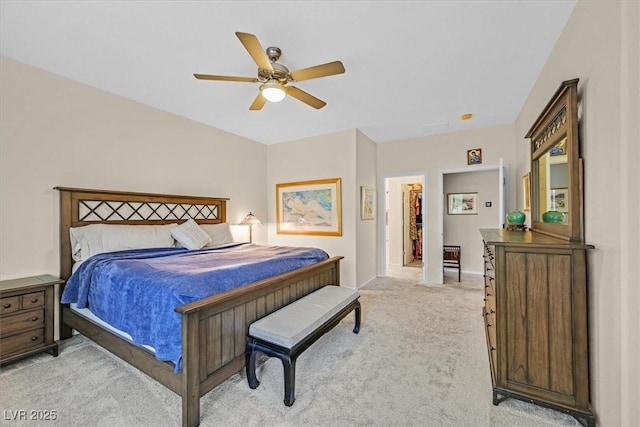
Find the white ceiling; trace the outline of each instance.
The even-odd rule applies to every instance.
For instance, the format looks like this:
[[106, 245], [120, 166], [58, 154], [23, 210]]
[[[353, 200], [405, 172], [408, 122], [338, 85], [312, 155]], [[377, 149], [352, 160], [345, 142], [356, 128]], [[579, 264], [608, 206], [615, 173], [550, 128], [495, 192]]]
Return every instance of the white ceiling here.
[[[219, 1], [0, 1], [0, 38], [2, 55], [127, 98], [266, 144], [278, 143], [357, 128], [377, 143], [513, 123], [577, 1]], [[193, 73], [216, 74], [255, 77], [258, 68], [235, 35], [236, 30], [257, 35], [263, 47], [276, 46], [282, 48], [281, 62], [292, 71], [341, 59], [347, 73], [295, 84], [328, 104], [318, 111], [290, 97], [277, 104], [267, 104], [262, 111], [248, 111], [260, 84], [195, 80]], [[473, 120], [462, 122], [460, 115], [473, 112]]]

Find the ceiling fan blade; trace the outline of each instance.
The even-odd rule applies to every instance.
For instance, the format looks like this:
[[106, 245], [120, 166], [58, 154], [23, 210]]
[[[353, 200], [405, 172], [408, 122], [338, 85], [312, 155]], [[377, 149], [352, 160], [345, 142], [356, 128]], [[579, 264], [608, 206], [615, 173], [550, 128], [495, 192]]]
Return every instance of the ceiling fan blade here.
[[272, 71], [273, 68], [269, 59], [260, 43], [258, 39], [255, 35], [247, 33], [236, 32], [237, 37], [238, 37], [243, 45], [259, 68]]
[[293, 86], [288, 86], [287, 94], [312, 107], [316, 109], [322, 109], [327, 103], [313, 96], [308, 93]]
[[256, 78], [247, 77], [225, 76], [216, 75], [198, 74], [194, 74], [195, 79], [212, 80], [225, 81], [246, 82], [253, 83], [259, 80]]
[[254, 111], [260, 110], [263, 108], [267, 101], [262, 95], [259, 91], [256, 97], [250, 107], [249, 110]]
[[291, 77], [296, 81], [301, 81], [344, 73], [345, 69], [341, 61], [332, 62], [307, 68], [295, 71], [290, 73]]

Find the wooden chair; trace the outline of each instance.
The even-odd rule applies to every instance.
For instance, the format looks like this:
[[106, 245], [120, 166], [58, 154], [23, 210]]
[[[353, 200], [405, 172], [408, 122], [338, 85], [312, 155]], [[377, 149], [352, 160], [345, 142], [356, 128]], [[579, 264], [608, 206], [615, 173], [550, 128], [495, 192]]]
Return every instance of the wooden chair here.
[[444, 269], [448, 267], [449, 268], [453, 268], [458, 270], [458, 282], [460, 282], [461, 266], [461, 247], [458, 245], [443, 245], [443, 277], [444, 275]]

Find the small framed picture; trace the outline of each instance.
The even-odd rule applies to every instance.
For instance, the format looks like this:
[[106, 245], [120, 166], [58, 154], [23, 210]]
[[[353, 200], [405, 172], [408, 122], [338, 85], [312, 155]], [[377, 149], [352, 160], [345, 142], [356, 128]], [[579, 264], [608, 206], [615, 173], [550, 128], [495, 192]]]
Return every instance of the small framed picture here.
[[568, 188], [560, 188], [556, 189], [550, 189], [550, 210], [556, 210], [562, 212], [568, 212]]
[[559, 156], [566, 155], [566, 142], [567, 138], [566, 137], [553, 147], [552, 148], [550, 152], [550, 156]]
[[482, 162], [482, 150], [479, 148], [475, 148], [477, 149], [472, 149], [467, 151], [467, 157], [468, 165], [481, 164]]
[[361, 220], [373, 220], [375, 217], [375, 189], [365, 186], [361, 186]]
[[477, 193], [448, 193], [448, 214], [453, 215], [472, 215], [478, 213], [477, 200]]

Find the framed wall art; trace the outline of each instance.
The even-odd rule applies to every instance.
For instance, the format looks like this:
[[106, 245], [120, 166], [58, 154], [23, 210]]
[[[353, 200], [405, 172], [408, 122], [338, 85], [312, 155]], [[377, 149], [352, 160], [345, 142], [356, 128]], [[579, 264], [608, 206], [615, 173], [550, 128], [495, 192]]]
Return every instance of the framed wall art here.
[[361, 220], [373, 220], [375, 217], [375, 189], [370, 187], [365, 186], [361, 186], [361, 198], [360, 202], [361, 208]]
[[341, 223], [341, 178], [328, 179], [278, 184], [276, 186], [276, 196], [277, 234], [298, 234], [309, 235], [342, 236]]
[[479, 148], [475, 148], [477, 149], [472, 149], [467, 151], [467, 159], [468, 165], [481, 164], [482, 162], [482, 150]]
[[556, 189], [550, 189], [550, 210], [554, 210], [562, 212], [568, 212], [568, 188], [560, 188]]
[[478, 214], [477, 197], [477, 193], [450, 193], [447, 195], [448, 201], [448, 214], [453, 215]]
[[523, 210], [530, 211], [531, 207], [531, 192], [530, 177], [531, 173], [529, 172], [524, 174], [522, 178], [523, 186]]

